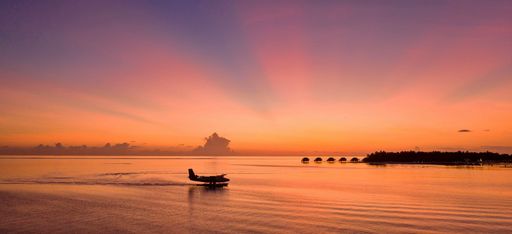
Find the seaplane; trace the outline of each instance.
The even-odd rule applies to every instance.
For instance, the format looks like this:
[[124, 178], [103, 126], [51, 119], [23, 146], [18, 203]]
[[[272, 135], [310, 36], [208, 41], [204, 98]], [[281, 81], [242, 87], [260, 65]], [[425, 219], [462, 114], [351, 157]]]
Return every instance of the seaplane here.
[[199, 176], [194, 173], [193, 169], [189, 168], [188, 171], [189, 175], [189, 179], [193, 181], [203, 182], [203, 184], [198, 184], [201, 185], [205, 186], [218, 187], [227, 186], [230, 180], [224, 176], [228, 174], [224, 174], [212, 176]]

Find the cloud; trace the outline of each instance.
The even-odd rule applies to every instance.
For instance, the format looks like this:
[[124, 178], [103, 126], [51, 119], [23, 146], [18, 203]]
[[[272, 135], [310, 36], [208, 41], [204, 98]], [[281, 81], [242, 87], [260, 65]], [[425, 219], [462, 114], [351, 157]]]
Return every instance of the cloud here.
[[492, 146], [493, 145], [489, 146], [481, 146], [481, 149], [490, 151], [505, 152], [512, 152], [512, 146], [502, 146], [498, 145]]
[[460, 133], [466, 133], [473, 132], [471, 130], [467, 129], [461, 129], [457, 131]]
[[226, 138], [220, 136], [216, 133], [214, 133], [210, 136], [205, 138], [206, 143], [202, 146], [197, 147], [193, 152], [195, 153], [209, 155], [226, 155], [231, 154], [233, 153], [229, 147], [230, 140]]
[[509, 64], [505, 64], [500, 67], [494, 69], [483, 76], [479, 77], [475, 80], [466, 82], [464, 86], [458, 89], [447, 97], [452, 100], [458, 101], [477, 96], [501, 87], [505, 83], [510, 82], [510, 77], [512, 73], [512, 69], [510, 68]]
[[435, 150], [450, 151], [464, 151], [468, 150], [468, 149], [461, 147], [439, 147], [435, 148]]
[[34, 147], [5, 147], [0, 149], [0, 155], [66, 155], [123, 155], [138, 154], [139, 152], [137, 146], [133, 146], [126, 142], [122, 143], [114, 144], [107, 143], [103, 146], [99, 147], [94, 146], [90, 147], [86, 145], [74, 145], [66, 146], [59, 142], [53, 146], [49, 145], [40, 144]]
[[230, 149], [229, 145], [231, 141], [228, 139], [220, 136], [216, 133], [214, 133], [205, 139], [205, 143], [201, 146], [194, 147], [181, 144], [175, 147], [169, 147], [164, 149], [152, 148], [146, 148], [128, 143], [129, 142], [113, 143], [109, 143], [99, 146], [75, 145], [66, 146], [60, 142], [53, 145], [40, 144], [34, 147], [18, 147], [0, 146], [0, 155], [167, 155], [165, 156], [174, 155], [233, 155], [234, 152]]

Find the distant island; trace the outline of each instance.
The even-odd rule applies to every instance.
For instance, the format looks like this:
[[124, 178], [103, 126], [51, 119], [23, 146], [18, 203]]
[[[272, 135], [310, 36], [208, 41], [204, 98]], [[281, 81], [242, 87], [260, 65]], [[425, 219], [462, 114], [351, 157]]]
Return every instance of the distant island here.
[[508, 163], [512, 163], [512, 155], [489, 152], [474, 152], [464, 151], [448, 152], [434, 151], [430, 152], [414, 151], [388, 152], [384, 151], [378, 151], [367, 155], [362, 161], [363, 162], [373, 164], [371, 163], [379, 164], [394, 163], [417, 164], [431, 164], [454, 165], [474, 165], [487, 164]]

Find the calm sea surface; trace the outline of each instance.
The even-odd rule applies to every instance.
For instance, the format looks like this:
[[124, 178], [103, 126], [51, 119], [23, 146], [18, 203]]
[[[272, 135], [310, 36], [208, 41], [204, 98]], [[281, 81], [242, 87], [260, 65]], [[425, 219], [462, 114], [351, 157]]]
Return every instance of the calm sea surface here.
[[[344, 232], [373, 233], [512, 233], [512, 169], [501, 166], [466, 167], [415, 165], [372, 166], [364, 164], [341, 163], [301, 164], [300, 157], [131, 157], [119, 156], [110, 157], [56, 156], [0, 156], [0, 232], [88, 233], [109, 232], [157, 233], [167, 232], [178, 233], [196, 233], [207, 232], [230, 233], [336, 233]], [[221, 189], [208, 189], [190, 182], [187, 177], [187, 168], [193, 168], [199, 175], [227, 173], [231, 181], [228, 187]]]

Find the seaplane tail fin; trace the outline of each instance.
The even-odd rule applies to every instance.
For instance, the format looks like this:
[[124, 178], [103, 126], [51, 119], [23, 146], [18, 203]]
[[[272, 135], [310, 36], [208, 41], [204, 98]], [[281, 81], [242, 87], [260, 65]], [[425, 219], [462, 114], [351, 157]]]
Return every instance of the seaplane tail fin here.
[[191, 169], [188, 169], [189, 177], [189, 179], [193, 180], [197, 179], [197, 175], [194, 173], [193, 169], [189, 168]]

